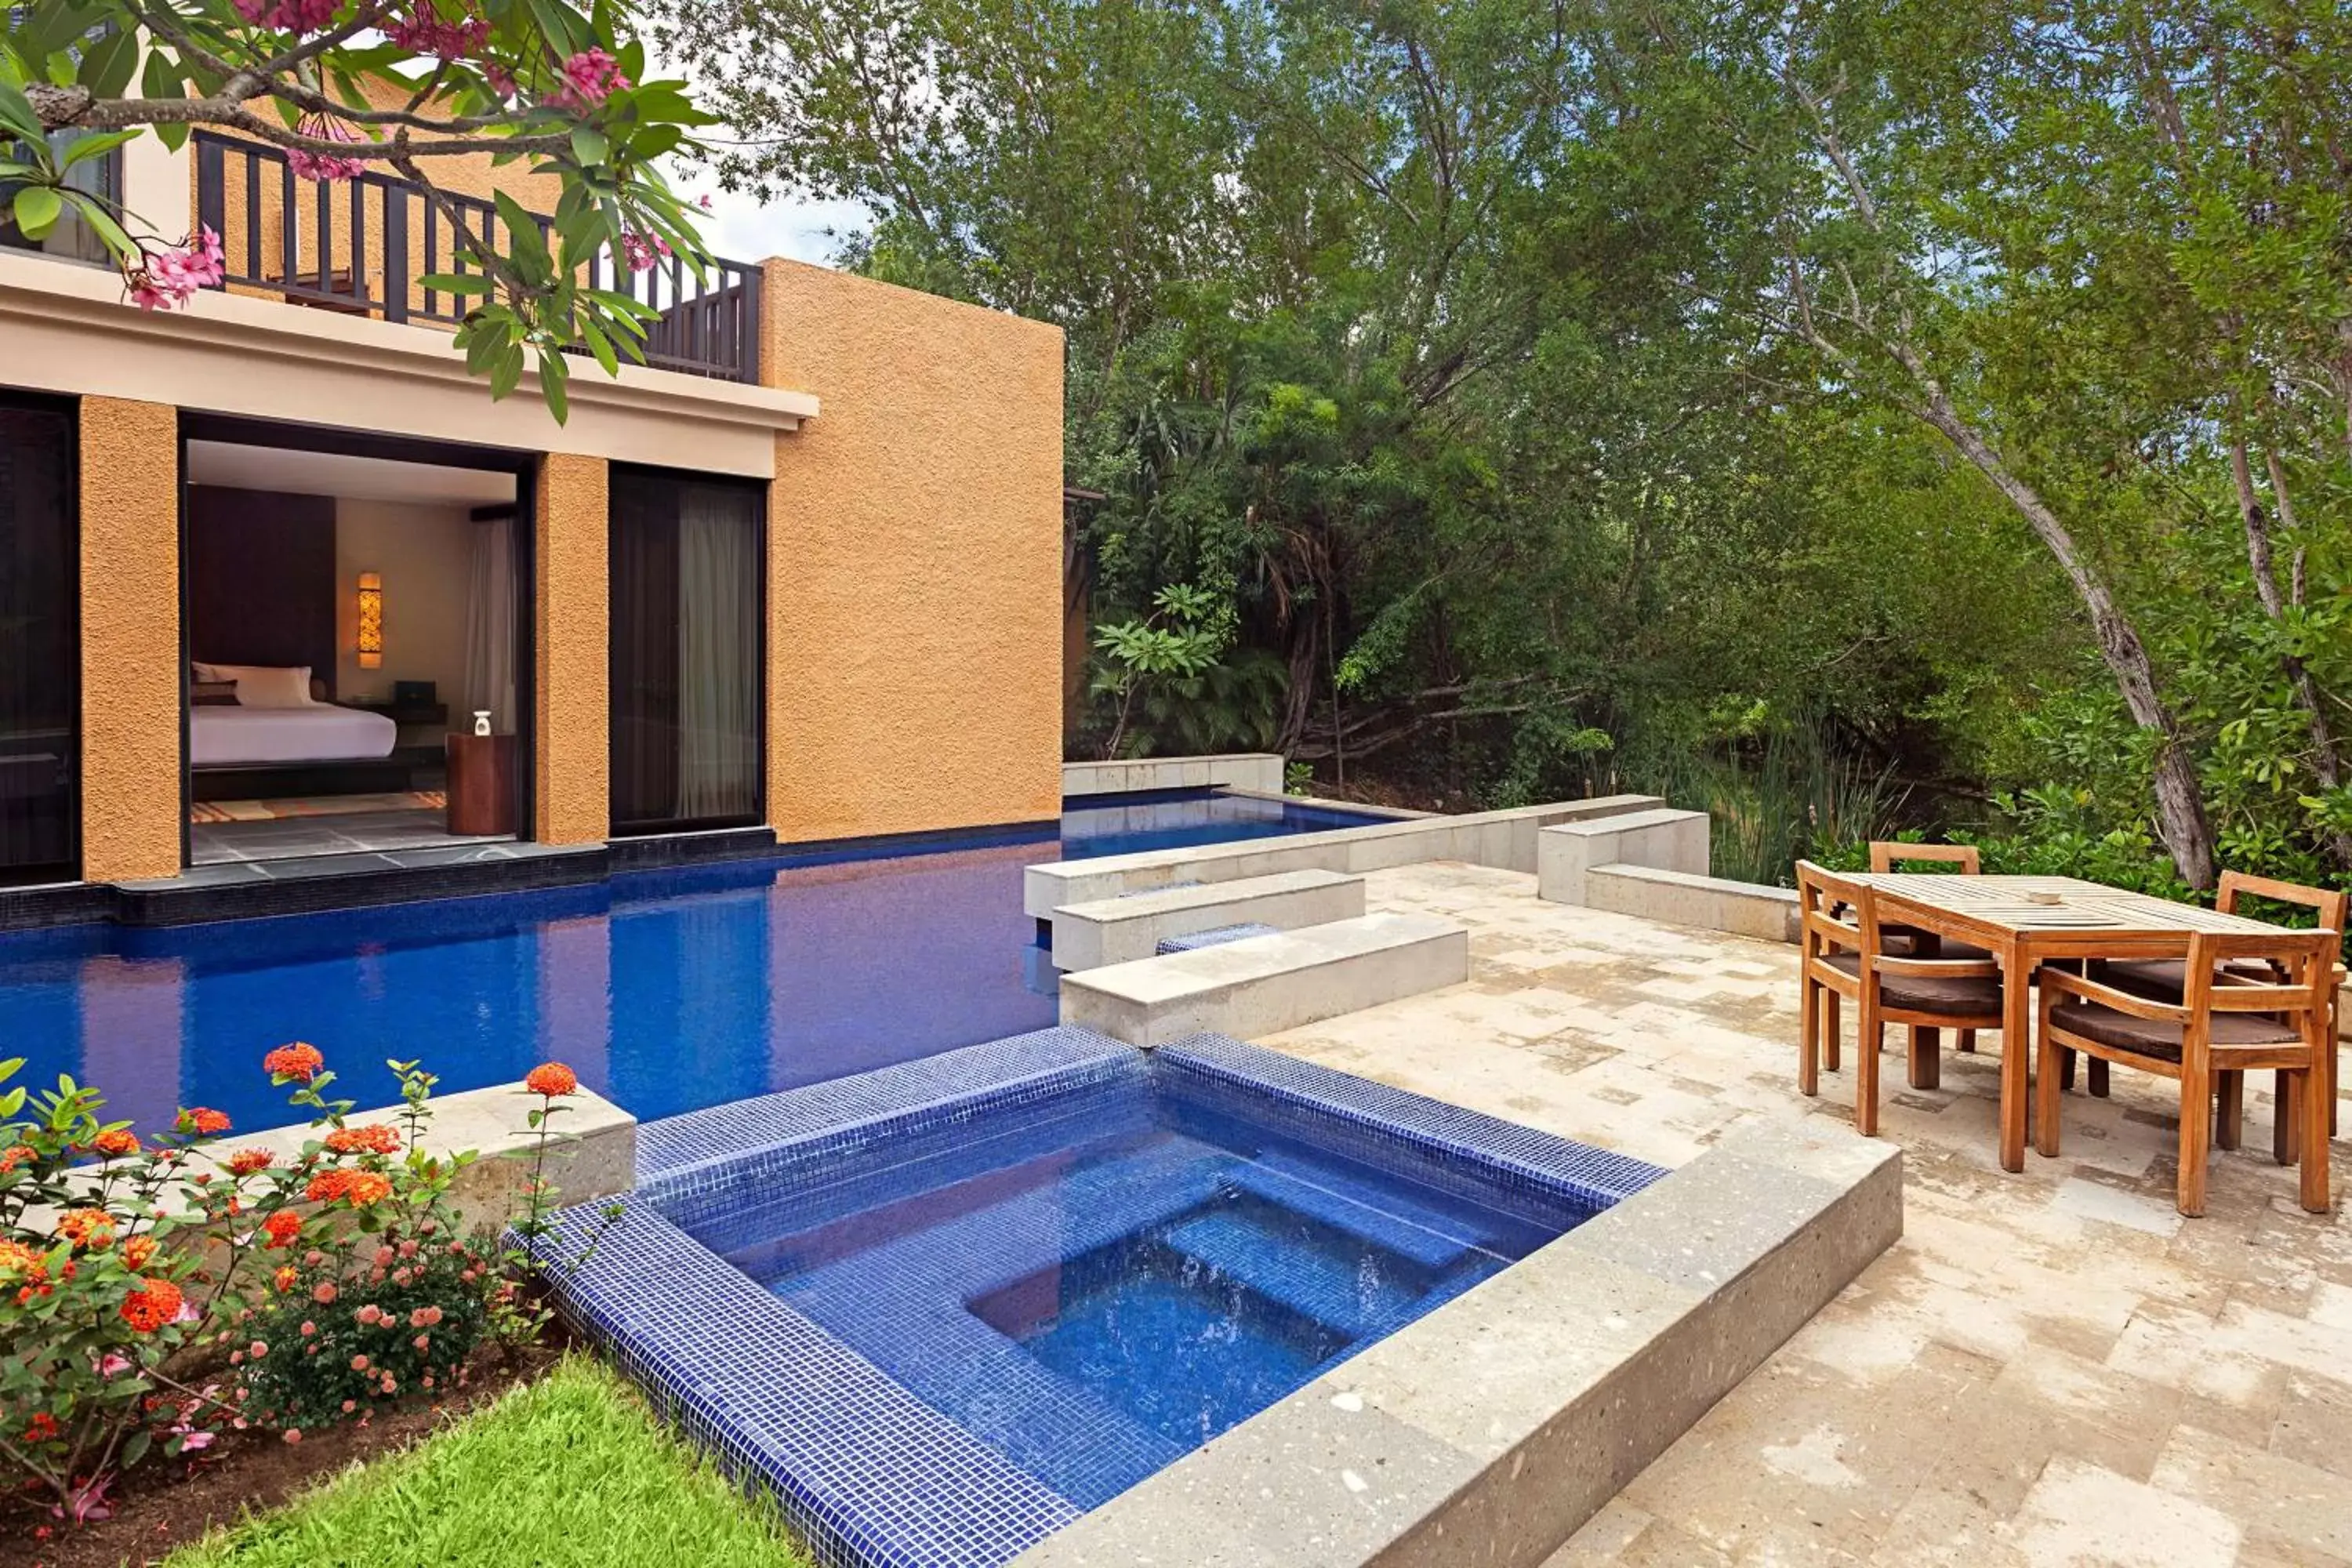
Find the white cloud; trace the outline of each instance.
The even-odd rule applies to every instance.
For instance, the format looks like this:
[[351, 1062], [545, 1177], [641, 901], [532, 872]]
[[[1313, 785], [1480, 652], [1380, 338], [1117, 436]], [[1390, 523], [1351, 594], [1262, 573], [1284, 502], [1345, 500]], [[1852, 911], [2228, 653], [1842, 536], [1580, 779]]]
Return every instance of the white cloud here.
[[[763, 205], [748, 195], [733, 195], [709, 187], [712, 207], [701, 228], [711, 255], [751, 263], [776, 256], [821, 265], [833, 266], [839, 236], [863, 228], [872, 220], [869, 208], [853, 201], [784, 201]], [[706, 188], [688, 179], [676, 185], [691, 198]]]

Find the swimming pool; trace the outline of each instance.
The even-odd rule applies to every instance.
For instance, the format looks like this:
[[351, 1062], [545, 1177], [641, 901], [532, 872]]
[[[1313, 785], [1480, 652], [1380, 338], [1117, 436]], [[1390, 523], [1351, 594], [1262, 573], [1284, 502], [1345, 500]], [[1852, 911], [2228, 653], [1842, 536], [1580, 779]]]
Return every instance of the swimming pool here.
[[373, 1106], [396, 1098], [385, 1060], [422, 1058], [446, 1092], [518, 1079], [540, 1059], [566, 1060], [587, 1085], [646, 1121], [849, 1074], [1041, 1026], [1056, 1016], [1049, 967], [1034, 962], [1034, 925], [1021, 910], [1021, 868], [1041, 861], [1358, 826], [1381, 818], [1253, 797], [1197, 793], [1087, 799], [1066, 807], [1058, 830], [976, 836], [968, 847], [886, 858], [793, 856], [621, 876], [592, 887], [161, 930], [91, 926], [0, 936], [0, 1054], [28, 1058], [21, 1081], [44, 1087], [63, 1071], [106, 1092], [111, 1114], [148, 1129], [166, 1124], [179, 1105], [211, 1105], [249, 1130], [285, 1121], [284, 1100], [257, 1070], [263, 1051], [296, 1037], [320, 1045], [341, 1076], [336, 1090]]

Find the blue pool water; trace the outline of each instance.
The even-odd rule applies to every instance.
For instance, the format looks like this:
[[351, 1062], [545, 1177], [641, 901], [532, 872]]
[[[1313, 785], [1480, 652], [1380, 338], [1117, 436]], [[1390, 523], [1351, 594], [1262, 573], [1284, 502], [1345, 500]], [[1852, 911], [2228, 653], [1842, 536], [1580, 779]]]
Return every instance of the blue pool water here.
[[1357, 826], [1371, 818], [1289, 804], [1203, 794], [1091, 801], [1066, 809], [1058, 834], [999, 835], [972, 847], [887, 859], [763, 860], [617, 877], [604, 886], [157, 931], [98, 926], [0, 936], [0, 1055], [28, 1058], [22, 1081], [46, 1086], [62, 1071], [104, 1089], [112, 1113], [148, 1129], [166, 1124], [179, 1105], [212, 1105], [247, 1129], [285, 1122], [285, 1102], [257, 1070], [264, 1051], [298, 1037], [319, 1045], [341, 1077], [335, 1091], [373, 1106], [395, 1097], [386, 1060], [422, 1058], [446, 1092], [518, 1079], [541, 1059], [566, 1060], [587, 1085], [646, 1120], [829, 1079], [1041, 1026], [1054, 1020], [1056, 1004], [1021, 904], [1022, 867], [1039, 861]]
[[1542, 1245], [1582, 1215], [1556, 1207], [1514, 1214], [1292, 1136], [1238, 1111], [1159, 1089], [1093, 1099], [1085, 1112], [1032, 1125], [1012, 1117], [1003, 1131], [938, 1159], [907, 1161], [780, 1204], [770, 1215], [731, 1215], [709, 1239], [730, 1262], [864, 1356], [914, 1394], [1082, 1509], [1097, 1505]]

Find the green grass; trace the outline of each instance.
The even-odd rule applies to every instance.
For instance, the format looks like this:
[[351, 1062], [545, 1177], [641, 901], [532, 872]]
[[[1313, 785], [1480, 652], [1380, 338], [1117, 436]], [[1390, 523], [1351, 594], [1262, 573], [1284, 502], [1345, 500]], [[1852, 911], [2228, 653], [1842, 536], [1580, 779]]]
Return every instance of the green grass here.
[[278, 1510], [257, 1516], [173, 1553], [164, 1568], [326, 1568], [345, 1564], [379, 1568], [609, 1568], [613, 1564], [676, 1563], [708, 1568], [807, 1568], [766, 1510], [745, 1500], [708, 1460], [659, 1426], [633, 1391], [602, 1364], [575, 1355], [544, 1377], [400, 1454], [352, 1468]]

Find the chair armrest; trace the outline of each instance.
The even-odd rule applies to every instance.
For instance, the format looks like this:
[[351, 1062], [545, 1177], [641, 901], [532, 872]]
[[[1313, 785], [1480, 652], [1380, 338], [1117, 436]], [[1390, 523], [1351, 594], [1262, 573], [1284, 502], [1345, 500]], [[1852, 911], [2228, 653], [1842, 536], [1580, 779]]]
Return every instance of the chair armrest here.
[[2168, 1005], [2129, 994], [2065, 971], [2045, 966], [2039, 972], [2038, 982], [2046, 995], [2053, 993], [2074, 995], [2127, 1015], [2158, 1021], [2182, 1022], [2188, 1018], [2187, 1008], [2179, 1005]]

